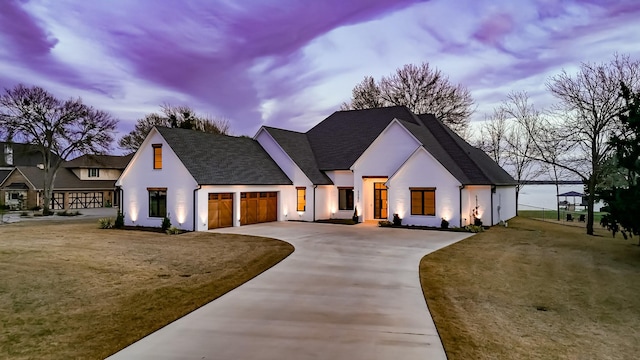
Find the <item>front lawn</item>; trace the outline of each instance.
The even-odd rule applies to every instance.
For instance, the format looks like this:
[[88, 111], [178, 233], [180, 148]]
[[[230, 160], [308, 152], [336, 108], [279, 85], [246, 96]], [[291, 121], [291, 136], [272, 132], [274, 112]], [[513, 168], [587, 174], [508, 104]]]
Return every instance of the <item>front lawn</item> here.
[[291, 245], [278, 240], [229, 234], [193, 233], [172, 236], [139, 231], [99, 230], [95, 220], [74, 220], [70, 221], [25, 222], [0, 225], [0, 359], [101, 359], [222, 295], [254, 277], [289, 255], [294, 250]]
[[420, 277], [427, 302], [450, 360], [461, 359], [636, 359], [640, 351], [640, 248], [636, 245], [637, 239], [624, 241], [620, 235], [615, 239], [601, 229], [596, 230], [600, 236], [585, 236], [584, 229], [521, 218], [510, 220], [508, 228], [496, 227], [424, 257], [420, 265]]

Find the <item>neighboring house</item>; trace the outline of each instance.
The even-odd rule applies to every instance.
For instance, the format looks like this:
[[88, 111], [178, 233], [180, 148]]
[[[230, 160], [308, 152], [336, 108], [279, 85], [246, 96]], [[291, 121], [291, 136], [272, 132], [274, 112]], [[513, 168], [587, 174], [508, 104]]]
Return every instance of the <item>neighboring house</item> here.
[[360, 220], [392, 220], [395, 213], [403, 220], [403, 224], [438, 226], [444, 218], [453, 226], [462, 226], [473, 223], [474, 214], [488, 226], [510, 218], [516, 215], [515, 186], [517, 182], [482, 151], [470, 145], [431, 115], [416, 116], [403, 106], [336, 112], [307, 132], [303, 133], [263, 126], [253, 139], [207, 134], [190, 130], [159, 128], [152, 130], [116, 184], [122, 191], [122, 209], [125, 214], [125, 223], [146, 226], [160, 226], [163, 216], [169, 216], [173, 224], [185, 229], [199, 230], [269, 221], [298, 220], [309, 221], [332, 218], [350, 218], [356, 213]]
[[[51, 210], [94, 208], [116, 205], [118, 200], [115, 193], [115, 182], [126, 166], [132, 155], [124, 156], [98, 155], [84, 155], [64, 163], [58, 171], [54, 182], [53, 193], [50, 205]], [[44, 173], [42, 164], [21, 166], [17, 165], [0, 171], [0, 177], [4, 178], [0, 182], [0, 194], [6, 204], [15, 209], [25, 209], [42, 206], [44, 189]], [[4, 171], [8, 174], [3, 177]]]

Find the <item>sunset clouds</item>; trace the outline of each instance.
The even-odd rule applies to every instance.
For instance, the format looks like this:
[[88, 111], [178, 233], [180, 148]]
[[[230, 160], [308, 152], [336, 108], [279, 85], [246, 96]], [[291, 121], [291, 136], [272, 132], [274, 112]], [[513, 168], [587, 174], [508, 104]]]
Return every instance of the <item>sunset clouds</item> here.
[[351, 88], [367, 74], [378, 78], [405, 64], [427, 61], [470, 89], [478, 105], [474, 119], [480, 119], [512, 90], [528, 90], [541, 105], [552, 101], [543, 86], [547, 77], [565, 69], [574, 70], [581, 61], [601, 62], [609, 60], [616, 51], [640, 58], [639, 30], [640, 4], [636, 1], [562, 1], [558, 0], [494, 1], [452, 0], [412, 1], [385, 0], [275, 1], [140, 1], [4, 0], [0, 5], [0, 87], [11, 87], [18, 83], [42, 86], [61, 97], [82, 97], [87, 103], [111, 112], [121, 120], [120, 131], [128, 131], [136, 120], [165, 102], [189, 105], [201, 112], [228, 118], [235, 134], [252, 134], [263, 124], [304, 130], [336, 110], [350, 95]]

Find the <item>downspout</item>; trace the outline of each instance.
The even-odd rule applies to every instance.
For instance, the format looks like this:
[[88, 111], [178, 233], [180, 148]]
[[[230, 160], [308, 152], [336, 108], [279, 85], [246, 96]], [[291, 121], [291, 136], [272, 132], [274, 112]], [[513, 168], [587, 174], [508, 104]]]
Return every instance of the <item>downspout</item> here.
[[462, 227], [462, 191], [465, 187], [465, 185], [461, 185], [459, 188], [459, 223], [460, 223], [459, 227]]
[[316, 191], [317, 185], [313, 185], [313, 196], [314, 200], [313, 209], [313, 222], [317, 221], [316, 220]]
[[116, 186], [116, 191], [118, 192], [119, 198], [118, 206], [118, 210], [122, 215], [123, 213], [123, 189], [120, 187], [122, 186]]
[[199, 186], [193, 190], [193, 227], [192, 231], [196, 231], [196, 221], [197, 217], [196, 210], [196, 197], [197, 191], [201, 189], [202, 187], [201, 185], [197, 185]]
[[495, 185], [491, 185], [491, 195], [490, 199], [491, 207], [491, 222], [490, 226], [493, 226], [494, 224], [494, 194], [496, 190], [496, 186]]

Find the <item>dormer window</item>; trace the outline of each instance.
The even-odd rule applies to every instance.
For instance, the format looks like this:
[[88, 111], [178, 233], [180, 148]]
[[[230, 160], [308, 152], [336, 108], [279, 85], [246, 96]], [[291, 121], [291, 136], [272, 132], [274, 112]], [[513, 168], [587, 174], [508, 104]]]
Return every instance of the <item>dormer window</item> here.
[[88, 177], [99, 177], [99, 168], [89, 168], [88, 171]]
[[153, 169], [162, 169], [162, 144], [154, 144], [152, 145], [153, 149]]
[[11, 144], [5, 144], [4, 149], [5, 164], [8, 165], [13, 165], [13, 149]]

